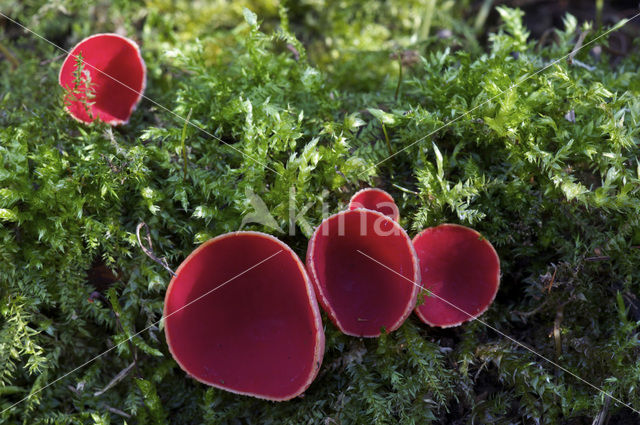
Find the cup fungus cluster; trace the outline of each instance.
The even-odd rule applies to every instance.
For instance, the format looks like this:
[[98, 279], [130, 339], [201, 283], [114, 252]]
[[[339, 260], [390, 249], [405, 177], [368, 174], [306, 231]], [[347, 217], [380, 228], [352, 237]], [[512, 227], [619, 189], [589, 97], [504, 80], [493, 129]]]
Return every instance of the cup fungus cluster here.
[[[391, 332], [399, 328], [413, 310], [425, 324], [440, 327], [457, 326], [484, 313], [495, 298], [499, 286], [500, 264], [495, 248], [476, 231], [460, 225], [446, 224], [424, 230], [411, 240], [399, 223], [399, 210], [391, 195], [380, 189], [368, 188], [357, 192], [351, 199], [347, 210], [328, 217], [316, 228], [308, 244], [305, 266], [290, 248], [273, 236], [257, 232], [233, 232], [210, 239], [191, 253], [179, 267], [167, 290], [164, 305], [165, 335], [170, 352], [181, 368], [196, 380], [231, 392], [277, 401], [288, 400], [304, 393], [318, 373], [323, 356], [325, 339], [317, 300], [335, 326], [348, 336], [377, 337], [383, 332]], [[127, 123], [145, 88], [146, 69], [136, 42], [115, 34], [97, 34], [83, 40], [73, 48], [63, 63], [59, 77], [60, 85], [67, 90], [65, 101], [67, 111], [77, 120], [88, 124], [97, 119], [112, 125]], [[416, 307], [419, 289], [428, 291], [424, 302]]]
[[90, 123], [97, 119], [111, 125], [126, 124], [144, 93], [146, 77], [146, 68], [137, 44], [133, 41], [117, 34], [96, 34], [81, 41], [71, 50], [62, 65], [59, 76], [59, 84], [66, 90], [65, 103], [67, 112], [75, 119], [84, 123]]
[[[289, 400], [303, 393], [317, 375], [322, 361], [325, 341], [318, 302], [335, 326], [349, 336], [374, 337], [398, 329], [413, 310], [426, 325], [441, 327], [457, 326], [484, 313], [495, 297], [499, 286], [500, 265], [498, 256], [491, 244], [473, 229], [453, 224], [445, 224], [423, 230], [412, 241], [399, 223], [398, 208], [390, 195], [378, 189], [365, 189], [355, 194], [346, 210], [326, 218], [315, 230], [308, 244], [305, 267], [295, 253], [285, 244], [274, 237], [263, 233], [244, 231], [225, 234], [209, 240], [192, 252], [179, 267], [167, 290], [164, 309], [165, 333], [170, 352], [183, 370], [198, 381], [232, 392], [275, 401]], [[424, 303], [416, 306], [420, 289], [427, 290]]]

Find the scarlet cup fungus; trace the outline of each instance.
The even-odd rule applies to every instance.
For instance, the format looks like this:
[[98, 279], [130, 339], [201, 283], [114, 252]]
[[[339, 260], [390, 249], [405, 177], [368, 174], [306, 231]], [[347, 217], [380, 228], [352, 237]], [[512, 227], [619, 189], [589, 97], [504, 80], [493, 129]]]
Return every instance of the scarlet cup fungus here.
[[420, 280], [420, 273], [415, 252], [410, 239], [399, 224], [381, 213], [363, 208], [338, 213], [326, 219], [318, 226], [309, 242], [307, 253], [307, 268], [320, 303], [333, 323], [345, 334], [356, 336], [375, 337], [380, 335], [382, 327], [387, 332], [394, 331], [404, 322], [415, 306]]
[[412, 240], [417, 253], [421, 270], [422, 284], [430, 293], [425, 294], [424, 303], [416, 307], [416, 313], [425, 324], [445, 328], [459, 325], [483, 314], [494, 300], [499, 287], [500, 266], [498, 254], [490, 243], [476, 231], [461, 225], [445, 224], [423, 230]]
[[[131, 40], [116, 34], [97, 34], [84, 39], [73, 48], [63, 63], [59, 76], [59, 84], [68, 91], [65, 97], [66, 109], [74, 119], [88, 124], [97, 119], [112, 125], [126, 124], [145, 90], [146, 68], [137, 44]], [[82, 75], [76, 75], [79, 57], [83, 60]], [[82, 84], [78, 84], [78, 77], [82, 79]]]
[[365, 188], [355, 193], [351, 199], [349, 205], [349, 210], [361, 208], [377, 211], [392, 218], [395, 222], [399, 221], [399, 211], [397, 206], [394, 201], [393, 197], [385, 191], [377, 188]]
[[164, 309], [166, 339], [171, 353], [182, 369], [200, 382], [235, 393], [271, 400], [280, 401], [291, 399], [305, 391], [317, 374], [322, 360], [324, 348], [324, 336], [320, 313], [311, 283], [301, 261], [289, 247], [274, 237], [263, 233], [243, 231], [225, 234], [207, 241], [191, 253], [179, 267], [167, 290]]

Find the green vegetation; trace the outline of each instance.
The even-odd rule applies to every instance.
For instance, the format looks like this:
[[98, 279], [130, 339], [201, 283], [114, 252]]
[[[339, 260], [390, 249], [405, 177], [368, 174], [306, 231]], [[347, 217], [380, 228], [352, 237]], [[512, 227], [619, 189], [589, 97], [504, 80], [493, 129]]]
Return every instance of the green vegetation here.
[[[33, 397], [0, 415], [0, 423], [45, 424], [172, 423], [385, 424], [466, 423], [589, 424], [607, 402], [604, 395], [475, 321], [455, 329], [433, 330], [412, 317], [396, 332], [371, 341], [341, 335], [326, 319], [327, 349], [320, 374], [302, 398], [279, 404], [231, 394], [202, 385], [186, 377], [169, 355], [162, 331], [156, 325], [39, 393], [40, 388], [159, 320], [170, 275], [139, 249], [134, 231], [141, 220], [149, 224], [155, 252], [175, 268], [201, 241], [239, 228], [244, 216], [253, 211], [248, 193], [259, 195], [285, 234], [253, 224], [247, 227], [276, 234], [304, 258], [308, 234], [321, 220], [323, 200], [332, 212], [342, 209], [355, 189], [377, 184], [393, 194], [401, 210], [402, 223], [412, 236], [424, 227], [450, 221], [474, 227], [492, 242], [501, 256], [503, 276], [497, 301], [481, 319], [633, 406], [640, 409], [640, 301], [640, 136], [640, 55], [613, 58], [607, 50], [595, 58], [586, 47], [575, 56], [586, 67], [562, 60], [537, 75], [538, 70], [572, 51], [582, 29], [571, 15], [545, 44], [530, 38], [518, 9], [498, 8], [501, 23], [482, 44], [475, 36], [484, 23], [456, 12], [463, 1], [307, 1], [278, 6], [266, 0], [248, 2], [130, 1], [7, 0], [1, 11], [66, 48], [92, 33], [120, 31], [139, 41], [148, 69], [148, 97], [208, 131], [213, 137], [193, 128], [149, 100], [143, 100], [128, 125], [112, 129], [102, 124], [82, 125], [63, 112], [63, 92], [57, 82], [61, 51], [5, 21], [0, 21], [0, 42], [20, 61], [0, 60], [0, 411], [32, 393]], [[639, 420], [637, 415], [613, 401], [608, 408], [612, 424]], [[309, 209], [289, 235], [290, 207]], [[475, 106], [474, 111], [417, 144], [411, 144]], [[591, 28], [585, 44], [608, 30]], [[451, 35], [435, 34], [439, 28], [451, 28]]]

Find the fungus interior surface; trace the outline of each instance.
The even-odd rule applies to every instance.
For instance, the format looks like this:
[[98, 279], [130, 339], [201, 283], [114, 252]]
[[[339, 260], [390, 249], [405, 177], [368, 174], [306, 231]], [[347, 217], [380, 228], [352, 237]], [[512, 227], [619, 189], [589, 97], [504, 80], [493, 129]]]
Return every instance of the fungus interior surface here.
[[425, 323], [435, 326], [445, 327], [458, 325], [485, 312], [493, 301], [498, 290], [500, 269], [499, 258], [493, 246], [476, 231], [460, 225], [446, 224], [424, 230], [412, 240], [418, 256], [421, 269], [422, 285], [431, 292], [458, 307], [461, 311], [432, 295], [425, 294], [424, 303], [416, 308], [416, 313]]
[[[415, 305], [418, 287], [411, 282], [419, 282], [419, 272], [414, 251], [409, 238], [399, 225], [388, 217], [374, 211], [359, 209], [336, 214], [323, 222], [314, 233], [307, 256], [307, 263], [320, 302], [336, 326], [344, 333], [356, 336], [379, 336], [382, 328], [389, 332], [399, 328]], [[361, 251], [384, 265], [379, 264], [357, 251]], [[397, 271], [401, 276], [386, 268]]]
[[358, 191], [351, 199], [349, 205], [350, 210], [361, 208], [377, 211], [387, 216], [391, 217], [394, 221], [399, 221], [399, 211], [397, 206], [394, 201], [393, 197], [385, 191], [375, 188], [368, 188]]
[[[324, 344], [322, 325], [314, 294], [303, 265], [294, 252], [275, 238], [255, 232], [236, 232], [210, 240], [191, 254], [180, 267], [167, 292], [165, 303], [165, 331], [171, 352], [182, 368], [199, 381], [234, 392], [275, 400], [285, 400], [296, 396], [307, 388], [317, 372], [321, 361]], [[255, 265], [274, 254], [272, 258]], [[214, 288], [218, 289], [202, 297]]]
[[[112, 125], [126, 123], [141, 97], [145, 87], [146, 69], [138, 48], [134, 42], [116, 34], [99, 34], [87, 38], [74, 47], [63, 63], [59, 77], [59, 84], [66, 89], [74, 89], [74, 72], [76, 68], [76, 57], [81, 54], [85, 63], [83, 71], [90, 76], [91, 88], [94, 98], [88, 100], [86, 87], [82, 86], [78, 88], [80, 92], [74, 95], [76, 99], [72, 99], [68, 93], [65, 102], [68, 112], [77, 120], [88, 123], [97, 118]], [[82, 98], [91, 105], [82, 104]]]

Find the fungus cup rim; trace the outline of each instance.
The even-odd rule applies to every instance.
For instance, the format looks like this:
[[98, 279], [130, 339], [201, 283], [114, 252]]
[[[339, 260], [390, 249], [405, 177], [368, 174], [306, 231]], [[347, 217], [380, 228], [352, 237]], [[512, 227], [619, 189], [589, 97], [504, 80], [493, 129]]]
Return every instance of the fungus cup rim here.
[[400, 212], [394, 198], [386, 191], [382, 189], [374, 187], [368, 187], [359, 190], [355, 193], [354, 193], [350, 199], [348, 207], [349, 210], [361, 209], [365, 209], [379, 212], [378, 210], [374, 210], [364, 207], [364, 206], [352, 208], [352, 206], [354, 203], [354, 199], [359, 195], [365, 192], [378, 192], [385, 196], [389, 198], [395, 207], [393, 216], [387, 216], [398, 223], [400, 220]]
[[90, 64], [83, 60], [84, 64], [89, 66], [93, 72], [101, 75], [105, 78], [111, 79], [121, 85], [126, 89], [136, 93], [137, 97], [129, 109], [127, 120], [115, 119], [107, 121], [97, 118], [92, 121], [86, 121], [76, 117], [65, 105], [64, 110], [76, 121], [85, 124], [90, 124], [96, 120], [104, 122], [109, 125], [113, 126], [124, 125], [128, 124], [132, 115], [144, 96], [147, 84], [147, 71], [146, 64], [142, 56], [140, 47], [135, 41], [131, 39], [116, 33], [96, 33], [81, 40], [77, 43], [68, 51], [58, 74], [58, 84], [66, 90], [68, 88], [63, 85], [62, 80], [63, 71], [66, 64], [69, 60], [76, 60], [77, 56], [74, 52], [80, 45], [94, 38], [106, 36], [118, 38], [133, 47], [142, 68], [142, 88], [138, 91], [121, 82], [105, 72]]

